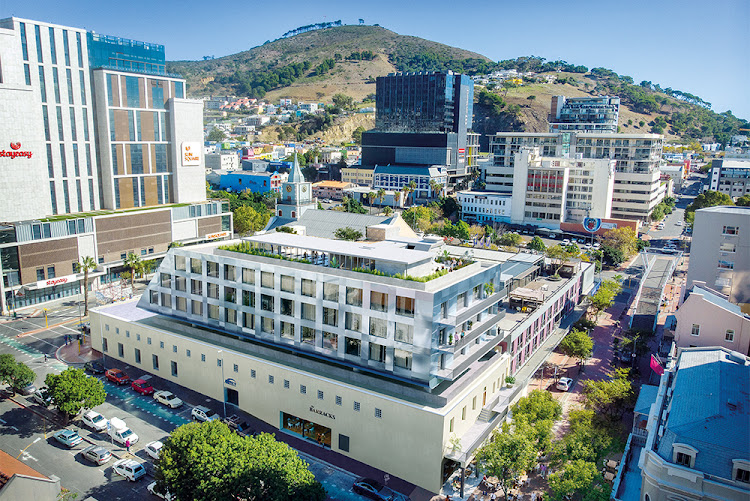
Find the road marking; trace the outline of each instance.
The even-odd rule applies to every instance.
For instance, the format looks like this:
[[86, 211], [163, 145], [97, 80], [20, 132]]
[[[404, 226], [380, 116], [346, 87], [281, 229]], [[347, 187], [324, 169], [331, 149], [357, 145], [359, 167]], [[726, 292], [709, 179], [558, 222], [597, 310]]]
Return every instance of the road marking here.
[[30, 459], [34, 461], [37, 462], [39, 461], [30, 454], [24, 450], [23, 449], [19, 455], [23, 461], [28, 461], [26, 460]]
[[41, 440], [41, 437], [37, 437], [34, 441], [33, 443], [36, 443]]
[[2, 423], [4, 425], [8, 424], [7, 423], [6, 421], [0, 418], [0, 423]]

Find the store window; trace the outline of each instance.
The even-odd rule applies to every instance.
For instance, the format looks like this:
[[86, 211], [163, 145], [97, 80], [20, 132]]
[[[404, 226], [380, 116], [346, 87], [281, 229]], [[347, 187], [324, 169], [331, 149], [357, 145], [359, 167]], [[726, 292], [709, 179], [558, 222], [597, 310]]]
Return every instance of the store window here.
[[282, 413], [282, 425], [284, 429], [294, 434], [303, 438], [314, 442], [324, 447], [331, 448], [331, 429], [317, 423], [303, 419], [288, 413]]

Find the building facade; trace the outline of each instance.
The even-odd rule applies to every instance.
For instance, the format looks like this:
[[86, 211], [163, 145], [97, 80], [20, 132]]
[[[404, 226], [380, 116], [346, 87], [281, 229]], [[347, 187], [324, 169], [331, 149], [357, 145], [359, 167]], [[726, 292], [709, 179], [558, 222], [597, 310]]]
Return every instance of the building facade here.
[[573, 98], [562, 96], [553, 96], [551, 100], [551, 107], [549, 119], [549, 132], [579, 131], [588, 132], [617, 133], [620, 98], [616, 97], [605, 96], [597, 97], [583, 97]]
[[338, 200], [342, 200], [346, 190], [357, 186], [356, 184], [342, 181], [320, 181], [312, 185], [313, 197]]
[[691, 255], [687, 278], [687, 287], [691, 288], [697, 281], [729, 297], [730, 302], [740, 305], [744, 311], [750, 313], [748, 306], [750, 302], [750, 207], [720, 206], [696, 210], [690, 251]]
[[710, 173], [710, 190], [717, 191], [727, 194], [734, 199], [750, 194], [750, 159], [743, 159], [726, 158], [713, 160]]
[[[439, 197], [444, 191], [447, 181], [447, 175], [439, 166], [425, 167], [394, 165], [389, 165], [387, 166], [376, 166], [374, 174], [373, 187], [376, 190], [381, 188], [387, 190], [398, 191], [413, 182], [417, 186], [409, 196], [412, 200], [430, 200]], [[442, 188], [437, 192], [432, 188], [434, 183], [440, 184]]]
[[277, 172], [260, 172], [238, 171], [231, 171], [233, 172], [222, 173], [220, 177], [219, 184], [220, 189], [227, 189], [236, 192], [240, 192], [248, 190], [254, 193], [280, 193], [283, 177]]
[[369, 187], [373, 185], [374, 168], [369, 168], [356, 165], [341, 169], [341, 178], [342, 182], [352, 183], [360, 186]]
[[504, 223], [510, 223], [512, 211], [512, 196], [510, 195], [484, 191], [462, 191], [457, 193], [457, 199], [461, 207], [461, 220], [471, 223], [483, 224]]

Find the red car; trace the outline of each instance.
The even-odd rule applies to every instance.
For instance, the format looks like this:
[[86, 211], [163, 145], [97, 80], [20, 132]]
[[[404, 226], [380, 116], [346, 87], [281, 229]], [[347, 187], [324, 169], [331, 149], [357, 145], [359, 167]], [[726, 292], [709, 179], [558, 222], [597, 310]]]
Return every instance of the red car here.
[[132, 382], [131, 386], [133, 390], [143, 395], [152, 395], [155, 391], [151, 384], [145, 379], [141, 378]]
[[105, 372], [105, 377], [112, 382], [119, 385], [127, 384], [130, 380], [126, 373], [119, 369], [110, 369]]

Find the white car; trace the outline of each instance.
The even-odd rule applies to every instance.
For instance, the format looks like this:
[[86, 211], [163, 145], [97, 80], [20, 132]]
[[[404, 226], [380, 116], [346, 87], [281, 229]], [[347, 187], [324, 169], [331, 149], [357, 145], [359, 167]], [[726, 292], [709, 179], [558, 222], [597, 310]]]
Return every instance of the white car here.
[[595, 242], [592, 247], [594, 248], [592, 249], [598, 249], [602, 246], [601, 245], [599, 242]]
[[153, 398], [159, 403], [169, 407], [173, 409], [177, 408], [183, 405], [183, 401], [171, 392], [165, 390], [154, 392]]
[[682, 220], [678, 220], [676, 223], [677, 226], [683, 226], [683, 224], [684, 224]]
[[203, 422], [215, 420], [219, 420], [220, 416], [213, 411], [203, 406], [195, 406], [191, 412], [191, 416], [193, 420]]
[[558, 390], [565, 392], [569, 391], [569, 390], [573, 385], [573, 379], [566, 377], [561, 377], [556, 386]]
[[146, 475], [146, 470], [142, 464], [130, 459], [120, 459], [113, 464], [113, 472], [126, 478], [130, 481], [135, 481]]
[[567, 246], [571, 244], [571, 240], [566, 238], [567, 239], [562, 240], [562, 244], [563, 246]]
[[147, 489], [149, 493], [167, 501], [171, 501], [172, 498], [168, 491], [166, 495], [156, 492], [155, 487], [156, 489], [156, 482], [153, 482], [147, 486]]
[[155, 441], [146, 445], [144, 449], [149, 456], [154, 459], [159, 459], [160, 452], [163, 447], [163, 443], [160, 441]]
[[82, 420], [83, 424], [95, 431], [98, 432], [104, 431], [107, 427], [107, 420], [100, 414], [92, 410], [89, 410], [82, 415]]

